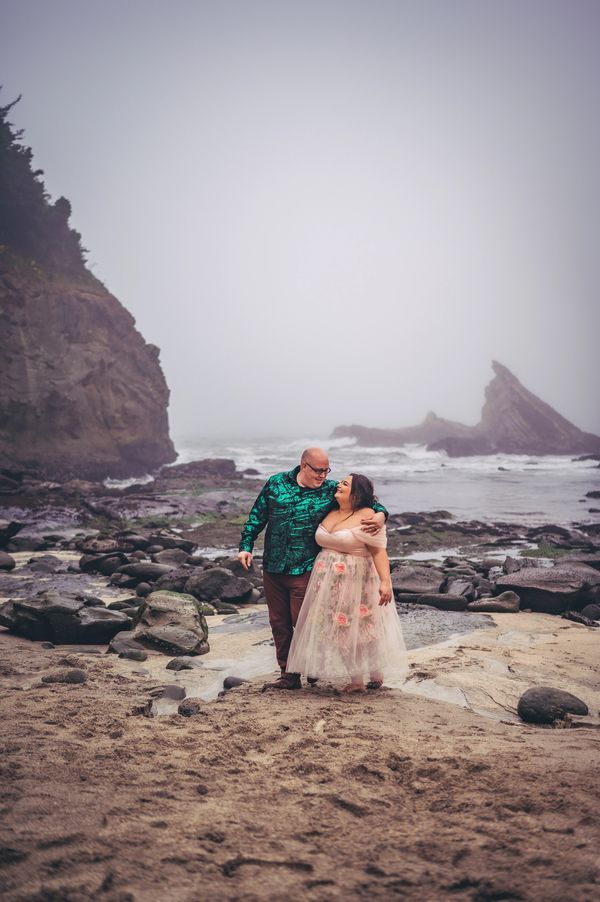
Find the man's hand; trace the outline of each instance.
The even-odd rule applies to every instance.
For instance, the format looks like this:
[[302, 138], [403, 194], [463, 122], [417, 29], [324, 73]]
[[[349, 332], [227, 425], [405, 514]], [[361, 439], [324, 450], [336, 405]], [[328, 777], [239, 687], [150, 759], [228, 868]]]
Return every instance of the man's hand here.
[[238, 552], [238, 559], [241, 563], [244, 569], [248, 570], [252, 567], [253, 557], [251, 553], [246, 551]]
[[361, 526], [364, 531], [370, 534], [377, 534], [384, 525], [385, 523], [385, 516], [383, 512], [377, 512], [361, 520]]
[[389, 604], [392, 598], [392, 589], [391, 582], [383, 581], [380, 585], [379, 591], [380, 597], [379, 605], [382, 606]]

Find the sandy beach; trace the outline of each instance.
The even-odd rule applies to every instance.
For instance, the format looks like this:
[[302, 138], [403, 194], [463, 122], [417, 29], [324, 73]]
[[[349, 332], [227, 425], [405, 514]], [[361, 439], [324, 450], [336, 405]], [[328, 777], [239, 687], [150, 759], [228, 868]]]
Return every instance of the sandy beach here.
[[[42, 649], [38, 644], [1, 632], [2, 836], [0, 887], [5, 900], [225, 900], [377, 898], [483, 900], [591, 900], [597, 898], [600, 879], [597, 763], [600, 750], [600, 693], [595, 666], [600, 632], [545, 614], [494, 615], [495, 626], [411, 652], [411, 675], [404, 688], [347, 697], [324, 685], [291, 693], [261, 692], [261, 677], [202, 705], [200, 714], [188, 718], [175, 714], [151, 718], [137, 714], [148, 700], [150, 688], [161, 683], [185, 683], [189, 670], [175, 675], [163, 669], [168, 659], [155, 654], [144, 664], [119, 659], [94, 647]], [[553, 685], [574, 692], [591, 708], [584, 725], [563, 729], [526, 726], [514, 713], [519, 694], [531, 685]], [[263, 633], [217, 634], [205, 660], [243, 656]], [[89, 678], [82, 685], [44, 684], [40, 678], [64, 666], [83, 668]]]

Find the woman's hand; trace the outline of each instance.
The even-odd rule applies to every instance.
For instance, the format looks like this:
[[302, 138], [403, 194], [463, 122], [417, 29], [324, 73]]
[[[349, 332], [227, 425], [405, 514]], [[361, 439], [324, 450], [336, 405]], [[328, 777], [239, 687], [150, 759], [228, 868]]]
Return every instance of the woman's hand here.
[[373, 535], [378, 533], [385, 524], [385, 516], [383, 512], [374, 513], [361, 519], [361, 528], [366, 532]]
[[380, 599], [379, 604], [381, 606], [389, 604], [392, 598], [392, 587], [390, 581], [382, 581], [379, 589]]

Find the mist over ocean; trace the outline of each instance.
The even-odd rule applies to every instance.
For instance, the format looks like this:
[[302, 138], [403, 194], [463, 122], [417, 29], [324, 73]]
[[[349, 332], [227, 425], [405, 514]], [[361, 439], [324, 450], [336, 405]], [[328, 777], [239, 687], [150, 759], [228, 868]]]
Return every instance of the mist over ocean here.
[[600, 521], [600, 514], [588, 512], [590, 508], [600, 508], [599, 499], [585, 498], [586, 492], [600, 489], [600, 472], [597, 461], [575, 461], [569, 456], [497, 455], [450, 459], [444, 452], [429, 452], [423, 446], [383, 447], [365, 447], [356, 445], [353, 440], [305, 436], [294, 438], [287, 437], [187, 439], [176, 442], [180, 463], [211, 457], [225, 457], [234, 459], [238, 469], [255, 468], [265, 480], [271, 474], [295, 467], [303, 448], [317, 444], [329, 451], [332, 478], [339, 478], [349, 472], [363, 472], [373, 480], [378, 495], [390, 512], [447, 510], [460, 520], [502, 521], [536, 525], [547, 523], [565, 524]]

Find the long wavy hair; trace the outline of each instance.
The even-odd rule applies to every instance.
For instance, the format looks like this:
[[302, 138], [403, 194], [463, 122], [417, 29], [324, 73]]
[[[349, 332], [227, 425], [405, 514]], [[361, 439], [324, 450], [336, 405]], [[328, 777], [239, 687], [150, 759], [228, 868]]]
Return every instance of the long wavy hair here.
[[350, 503], [353, 510], [357, 510], [361, 508], [370, 508], [376, 500], [373, 484], [367, 476], [356, 473], [350, 473], [352, 480], [350, 496]]

